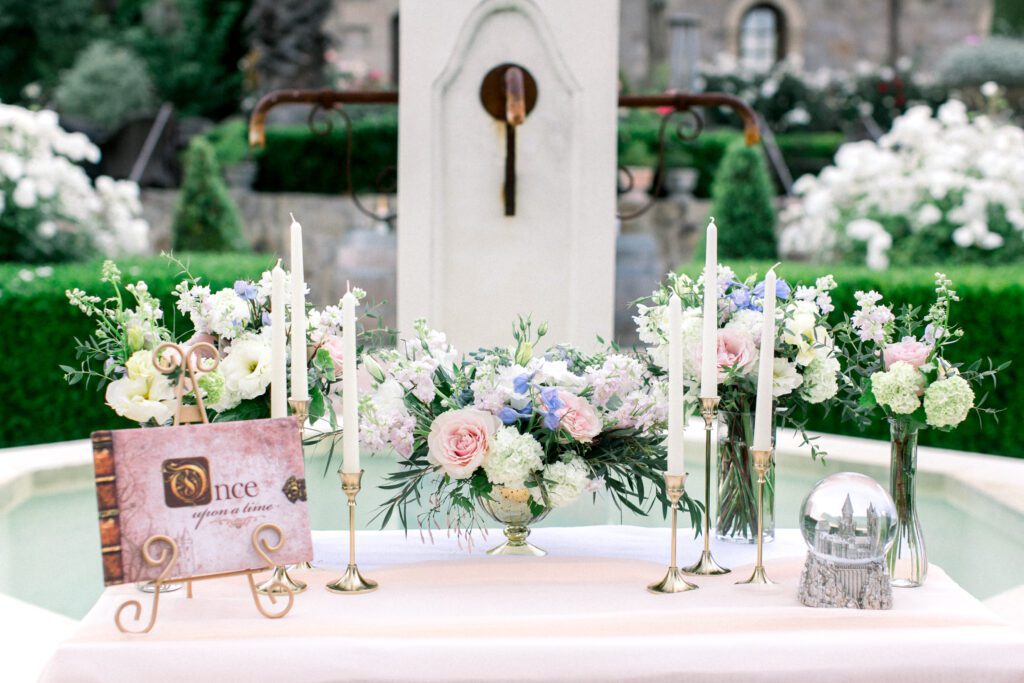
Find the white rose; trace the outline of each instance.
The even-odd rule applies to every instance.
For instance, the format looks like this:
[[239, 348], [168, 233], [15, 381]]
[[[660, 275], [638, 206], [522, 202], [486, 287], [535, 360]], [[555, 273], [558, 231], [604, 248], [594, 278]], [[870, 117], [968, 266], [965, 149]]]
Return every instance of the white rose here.
[[172, 417], [175, 404], [173, 388], [168, 380], [160, 375], [147, 379], [132, 379], [128, 377], [113, 381], [108, 385], [105, 395], [106, 402], [117, 414], [139, 423], [145, 423], [153, 420], [162, 425]]
[[255, 337], [249, 339], [237, 341], [233, 344], [227, 356], [221, 363], [220, 368], [225, 380], [225, 386], [229, 393], [236, 393], [243, 399], [255, 398], [265, 393], [271, 379], [271, 349], [263, 338]]

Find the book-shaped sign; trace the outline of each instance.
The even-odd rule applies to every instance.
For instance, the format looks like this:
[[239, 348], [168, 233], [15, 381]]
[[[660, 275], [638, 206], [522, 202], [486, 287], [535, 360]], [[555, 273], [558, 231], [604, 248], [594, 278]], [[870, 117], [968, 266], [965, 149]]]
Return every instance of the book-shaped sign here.
[[[152, 580], [160, 574], [160, 567], [149, 566], [143, 559], [142, 546], [153, 535], [169, 536], [176, 543], [179, 556], [169, 576], [184, 577], [262, 568], [267, 564], [253, 547], [253, 532], [262, 524], [272, 523], [282, 530], [283, 544], [273, 555], [276, 564], [295, 564], [312, 560], [312, 543], [308, 513], [300, 435], [292, 417], [238, 422], [96, 432], [92, 435], [105, 585]], [[266, 540], [275, 545], [279, 540], [272, 536]]]

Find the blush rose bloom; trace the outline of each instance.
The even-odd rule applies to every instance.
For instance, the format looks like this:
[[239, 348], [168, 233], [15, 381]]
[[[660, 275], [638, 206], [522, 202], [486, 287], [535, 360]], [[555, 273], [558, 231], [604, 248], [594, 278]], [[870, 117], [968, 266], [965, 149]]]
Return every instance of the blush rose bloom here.
[[558, 397], [564, 405], [556, 413], [560, 419], [559, 426], [570, 434], [574, 440], [584, 443], [590, 443], [602, 430], [602, 420], [592, 405], [584, 398], [563, 390], [558, 390]]
[[428, 461], [441, 467], [443, 471], [455, 479], [465, 479], [470, 477], [477, 468], [482, 466], [488, 454], [492, 438], [502, 426], [501, 420], [490, 413], [473, 408], [465, 408], [440, 414], [433, 422], [427, 439], [428, 447]]
[[904, 362], [918, 369], [926, 363], [932, 350], [931, 346], [917, 340], [913, 337], [907, 336], [899, 342], [888, 344], [883, 351], [884, 366], [888, 370], [895, 362]]
[[334, 380], [340, 379], [342, 375], [343, 359], [343, 342], [341, 338], [336, 335], [327, 335], [321, 344], [321, 347], [327, 350], [331, 358], [334, 368]]
[[[746, 330], [739, 328], [723, 328], [718, 330], [717, 339], [717, 355], [718, 381], [723, 382], [726, 378], [726, 368], [735, 368], [740, 374], [745, 374], [753, 370], [757, 363], [758, 353], [752, 337]], [[697, 359], [697, 367], [702, 362], [701, 353], [698, 344]]]

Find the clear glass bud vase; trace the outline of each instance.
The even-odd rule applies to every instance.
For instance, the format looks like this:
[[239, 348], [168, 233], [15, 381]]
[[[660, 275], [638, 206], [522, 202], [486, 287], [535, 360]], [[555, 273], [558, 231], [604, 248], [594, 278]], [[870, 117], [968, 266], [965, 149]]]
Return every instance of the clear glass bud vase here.
[[[758, 475], [754, 467], [753, 451], [754, 411], [737, 412], [718, 411], [718, 506], [716, 526], [716, 537], [722, 540], [740, 543], [756, 543], [758, 520], [757, 490]], [[763, 495], [764, 499], [763, 537], [766, 543], [774, 539], [775, 439], [775, 419], [772, 423], [772, 451], [771, 464], [767, 472]]]
[[886, 559], [891, 584], [896, 587], [918, 587], [925, 582], [928, 566], [926, 549], [916, 505], [916, 486], [918, 439], [918, 428], [905, 419], [890, 419], [891, 437], [890, 491], [896, 505], [897, 515], [897, 528], [895, 540], [888, 553]]

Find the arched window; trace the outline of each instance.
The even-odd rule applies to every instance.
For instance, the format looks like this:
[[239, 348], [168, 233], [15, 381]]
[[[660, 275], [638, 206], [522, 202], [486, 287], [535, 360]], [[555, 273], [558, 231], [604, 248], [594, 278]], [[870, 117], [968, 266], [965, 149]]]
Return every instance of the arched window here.
[[783, 16], [777, 8], [769, 4], [760, 4], [752, 7], [744, 14], [740, 22], [739, 39], [739, 60], [742, 67], [758, 71], [766, 71], [785, 56], [785, 24]]

